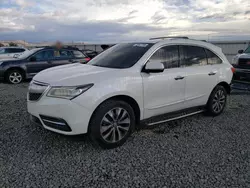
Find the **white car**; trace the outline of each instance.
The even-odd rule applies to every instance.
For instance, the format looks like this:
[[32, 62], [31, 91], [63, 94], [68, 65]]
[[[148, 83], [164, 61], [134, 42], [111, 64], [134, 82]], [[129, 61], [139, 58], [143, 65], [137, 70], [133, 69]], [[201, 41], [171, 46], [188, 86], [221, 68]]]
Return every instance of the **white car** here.
[[17, 57], [21, 54], [25, 52], [26, 51], [28, 51], [28, 49], [21, 47], [0, 47], [0, 59], [11, 59]]
[[200, 41], [180, 38], [168, 39], [135, 43], [118, 44], [110, 48], [94, 58], [87, 64], [74, 64], [47, 69], [37, 74], [33, 79], [29, 87], [28, 96], [28, 111], [31, 115], [31, 119], [49, 130], [66, 135], [74, 135], [88, 133], [92, 139], [104, 148], [113, 148], [123, 144], [131, 133], [142, 121], [148, 125], [152, 125], [198, 113], [206, 109], [211, 115], [219, 115], [223, 110], [226, 104], [227, 94], [230, 93], [230, 85], [234, 69], [230, 64], [220, 48], [208, 43]]

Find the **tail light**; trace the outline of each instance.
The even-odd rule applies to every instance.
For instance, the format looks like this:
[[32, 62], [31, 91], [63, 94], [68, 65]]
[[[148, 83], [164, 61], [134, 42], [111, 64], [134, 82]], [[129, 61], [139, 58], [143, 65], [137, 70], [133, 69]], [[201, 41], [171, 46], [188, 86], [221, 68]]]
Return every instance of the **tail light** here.
[[235, 71], [237, 70], [233, 67], [231, 67], [232, 74], [233, 73], [237, 72]]
[[87, 58], [86, 56], [85, 61], [90, 61], [92, 59], [88, 57]]

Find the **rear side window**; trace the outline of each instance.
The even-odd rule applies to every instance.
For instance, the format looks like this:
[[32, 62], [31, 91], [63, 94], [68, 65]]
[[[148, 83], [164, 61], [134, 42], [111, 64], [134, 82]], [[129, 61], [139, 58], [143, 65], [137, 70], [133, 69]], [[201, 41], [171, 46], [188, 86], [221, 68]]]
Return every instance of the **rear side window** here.
[[74, 50], [73, 53], [76, 58], [84, 58], [85, 56], [82, 52]]
[[180, 46], [180, 55], [181, 61], [180, 59], [181, 65], [182, 67], [199, 66], [207, 65], [207, 60], [205, 51], [202, 47], [192, 46]]
[[6, 52], [9, 53], [20, 53], [26, 51], [24, 49], [20, 48], [10, 48], [6, 49]]
[[207, 49], [205, 49], [207, 55], [208, 63], [209, 64], [213, 65], [214, 64], [221, 64], [222, 62], [222, 60], [215, 54], [209, 50]]
[[164, 64], [165, 69], [175, 68], [179, 66], [179, 57], [178, 46], [165, 46], [167, 47], [163, 47], [158, 50], [150, 57], [149, 62], [150, 63], [156, 62], [160, 62]]

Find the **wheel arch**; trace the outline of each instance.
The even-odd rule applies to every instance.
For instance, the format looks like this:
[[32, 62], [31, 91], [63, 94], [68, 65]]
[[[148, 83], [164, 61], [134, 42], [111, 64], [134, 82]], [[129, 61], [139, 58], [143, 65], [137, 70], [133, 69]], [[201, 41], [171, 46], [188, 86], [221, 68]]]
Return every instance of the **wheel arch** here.
[[26, 73], [24, 69], [20, 67], [11, 67], [7, 69], [4, 74], [4, 76], [5, 80], [7, 76], [10, 71], [14, 70], [18, 70], [22, 73], [24, 80], [26, 77]]
[[[116, 95], [111, 97], [110, 97], [104, 100], [98, 105], [97, 106], [93, 112], [92, 114], [89, 122], [90, 122], [94, 114], [99, 106], [105, 102], [109, 100], [120, 100], [125, 102], [129, 104], [132, 108], [135, 114], [136, 121], [136, 125], [139, 125], [141, 116], [141, 111], [139, 105], [136, 100], [132, 97], [127, 95]], [[89, 131], [89, 126], [88, 129]]]
[[219, 83], [215, 86], [221, 85], [219, 86], [223, 86], [226, 90], [228, 95], [229, 94], [231, 93], [231, 88], [230, 84], [226, 83], [228, 82], [223, 81]]

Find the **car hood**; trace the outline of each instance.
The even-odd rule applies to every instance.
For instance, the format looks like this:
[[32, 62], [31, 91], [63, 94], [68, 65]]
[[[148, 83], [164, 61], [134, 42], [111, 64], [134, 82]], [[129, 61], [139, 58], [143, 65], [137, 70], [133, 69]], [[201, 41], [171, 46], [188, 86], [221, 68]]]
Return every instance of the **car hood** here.
[[52, 68], [47, 69], [37, 74], [33, 79], [34, 80], [39, 82], [43, 82], [51, 85], [52, 86], [74, 86], [86, 84], [99, 82], [103, 79], [108, 76], [110, 77], [110, 75], [119, 74], [119, 69], [115, 69], [109, 68], [99, 67], [85, 64], [75, 63], [75, 64], [59, 66]]
[[238, 58], [250, 58], [250, 54], [248, 53], [242, 53], [244, 54], [239, 54], [235, 56]]

